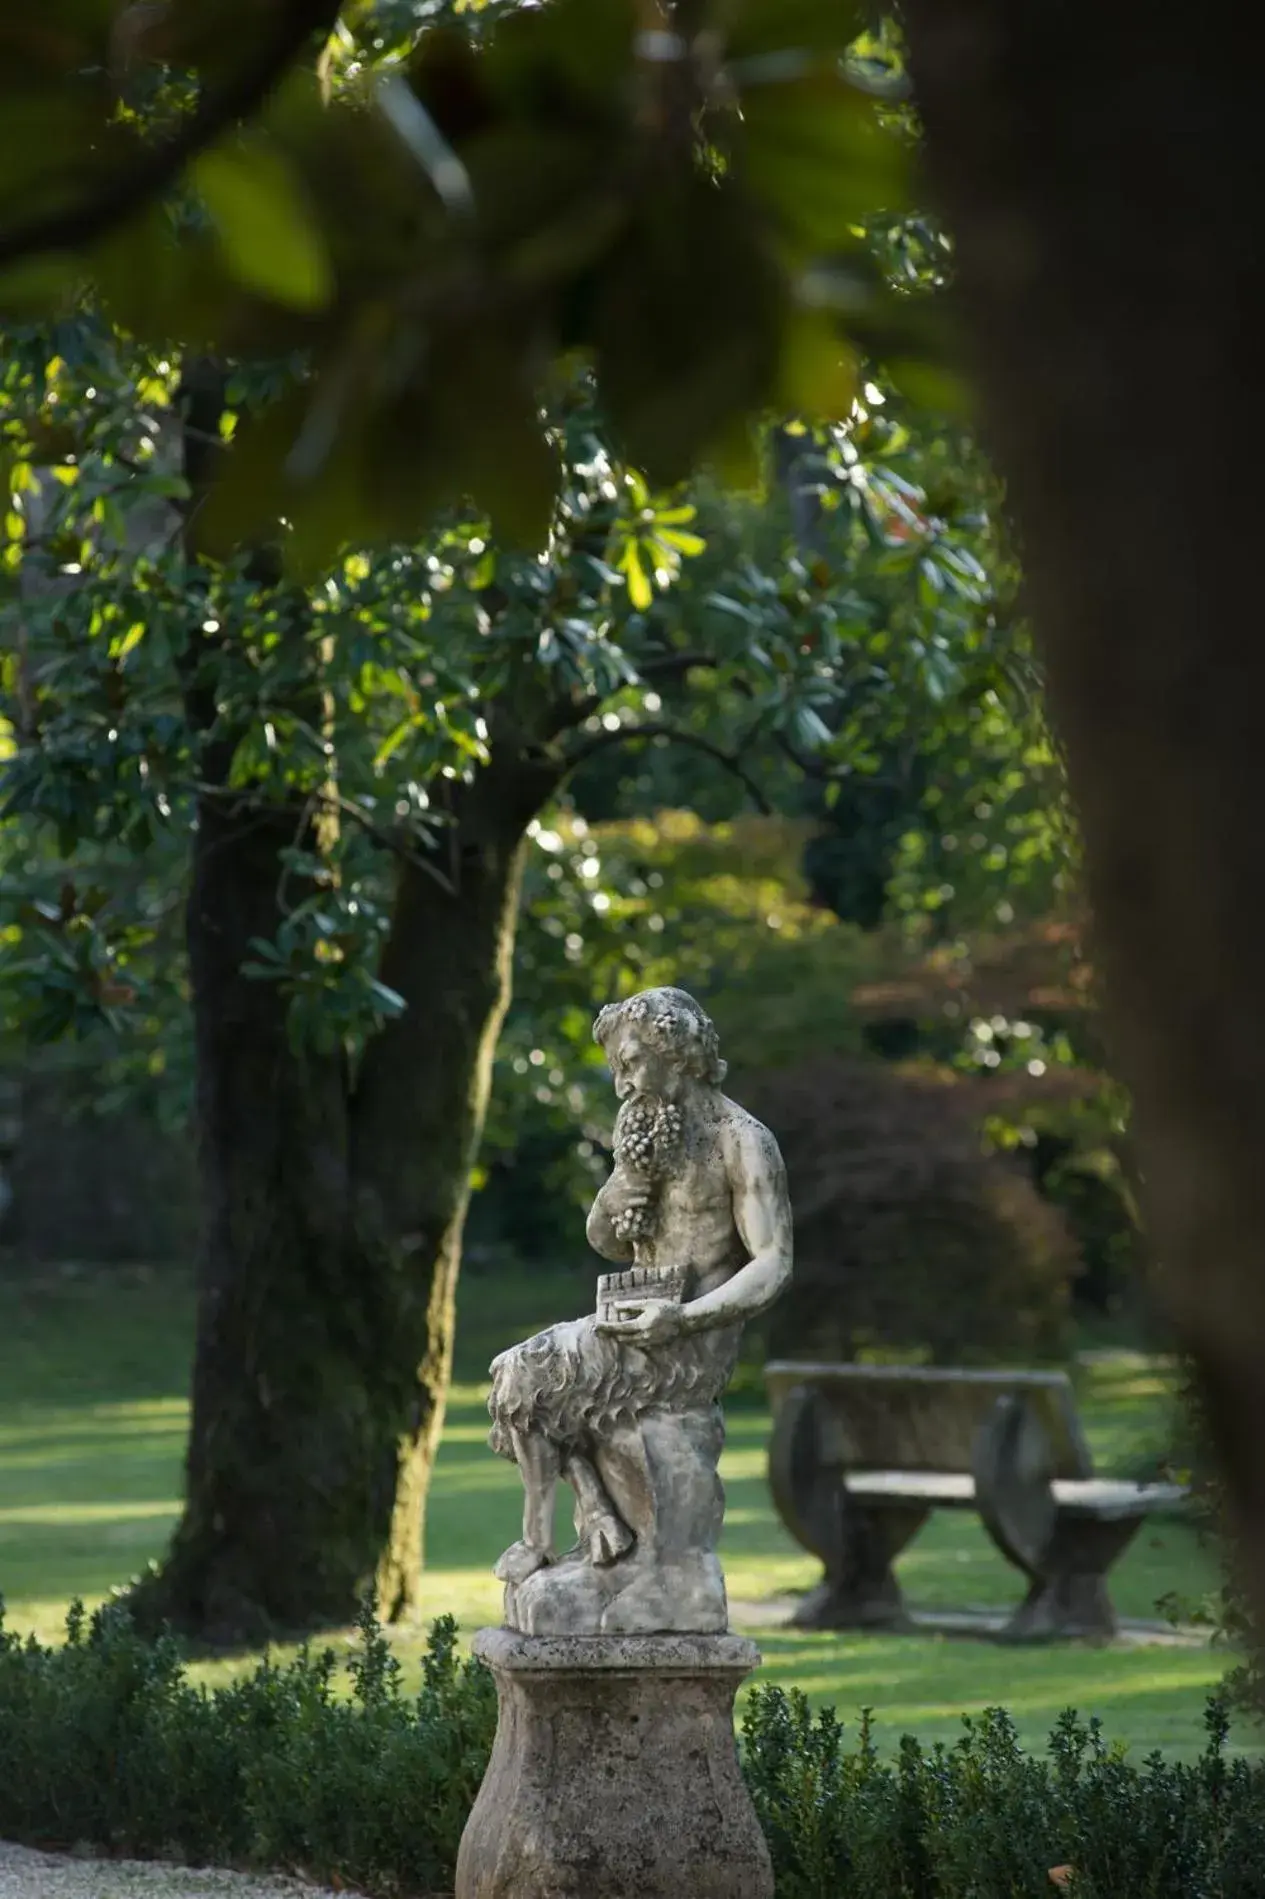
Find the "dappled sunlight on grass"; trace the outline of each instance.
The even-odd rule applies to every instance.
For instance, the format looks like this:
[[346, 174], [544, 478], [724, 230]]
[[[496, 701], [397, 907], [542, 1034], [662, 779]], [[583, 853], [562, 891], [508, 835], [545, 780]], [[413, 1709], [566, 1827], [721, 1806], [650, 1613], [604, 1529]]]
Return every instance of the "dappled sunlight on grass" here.
[[[1078, 1645], [1013, 1649], [974, 1640], [936, 1636], [875, 1637], [760, 1632], [764, 1680], [802, 1688], [813, 1702], [836, 1704], [841, 1718], [853, 1724], [864, 1706], [877, 1710], [880, 1741], [891, 1746], [902, 1731], [914, 1731], [925, 1741], [952, 1741], [961, 1731], [961, 1717], [1000, 1703], [1012, 1713], [1025, 1745], [1040, 1746], [1065, 1707], [1102, 1718], [1109, 1736], [1145, 1753], [1155, 1747], [1188, 1756], [1201, 1750], [1204, 1740], [1203, 1705], [1223, 1670], [1220, 1658], [1206, 1650], [1096, 1649]], [[1243, 1731], [1238, 1744], [1259, 1748], [1255, 1734]]]
[[30, 1526], [48, 1524], [108, 1523], [121, 1519], [136, 1520], [156, 1518], [173, 1519], [178, 1512], [178, 1502], [175, 1498], [153, 1503], [107, 1501], [94, 1503], [29, 1505], [24, 1507], [0, 1508], [0, 1526], [17, 1525]]
[[[188, 1409], [185, 1397], [193, 1319], [192, 1294], [180, 1283], [102, 1277], [28, 1290], [0, 1287], [0, 1581], [11, 1625], [55, 1640], [75, 1593], [94, 1606], [162, 1551], [178, 1515]], [[927, 1739], [954, 1739], [962, 1715], [1002, 1701], [1014, 1711], [1026, 1740], [1040, 1743], [1065, 1705], [1102, 1716], [1110, 1733], [1143, 1750], [1159, 1746], [1189, 1755], [1201, 1746], [1203, 1696], [1222, 1674], [1223, 1658], [1206, 1650], [1153, 1647], [1103, 1650], [1072, 1645], [1018, 1650], [971, 1638], [810, 1633], [769, 1625], [766, 1611], [754, 1631], [766, 1657], [763, 1679], [799, 1687], [853, 1721], [860, 1707], [873, 1704], [888, 1742], [908, 1728]], [[461, 1380], [452, 1388], [429, 1512], [420, 1620], [453, 1613], [464, 1636], [501, 1618], [501, 1592], [490, 1565], [520, 1530], [521, 1490], [515, 1469], [490, 1453], [483, 1365], [509, 1339], [529, 1332], [538, 1318], [576, 1309], [576, 1274], [537, 1282], [525, 1274], [508, 1298], [477, 1277], [467, 1285], [463, 1308], [475, 1320], [457, 1348]], [[722, 1471], [730, 1503], [722, 1551], [737, 1626], [760, 1605], [806, 1590], [820, 1567], [789, 1538], [770, 1505], [765, 1472], [769, 1417], [750, 1397], [731, 1406]], [[926, 1608], [1002, 1607], [1016, 1601], [1022, 1585], [968, 1512], [934, 1515], [901, 1560], [900, 1574], [911, 1603]], [[1129, 1471], [1163, 1446], [1171, 1375], [1146, 1360], [1115, 1358], [1078, 1373], [1083, 1415], [1096, 1457], [1105, 1470]], [[1115, 1600], [1126, 1614], [1146, 1617], [1168, 1587], [1196, 1594], [1213, 1576], [1187, 1527], [1163, 1520], [1149, 1525], [1115, 1573]], [[424, 1633], [411, 1627], [392, 1634], [410, 1686], [418, 1680]], [[251, 1664], [243, 1658], [195, 1665], [199, 1679], [225, 1679]], [[559, 1496], [558, 1540], [570, 1544], [570, 1493]], [[330, 1642], [344, 1656], [350, 1639], [341, 1631]]]

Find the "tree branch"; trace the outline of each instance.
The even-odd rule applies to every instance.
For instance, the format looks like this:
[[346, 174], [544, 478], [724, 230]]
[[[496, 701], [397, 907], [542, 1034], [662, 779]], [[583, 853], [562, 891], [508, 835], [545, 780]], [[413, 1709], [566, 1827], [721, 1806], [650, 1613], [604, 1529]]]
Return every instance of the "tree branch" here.
[[339, 12], [339, 0], [287, 0], [258, 59], [216, 91], [206, 95], [173, 137], [148, 151], [125, 175], [112, 179], [87, 200], [0, 231], [0, 266], [54, 251], [75, 251], [127, 219], [135, 210], [174, 183], [189, 162], [232, 125], [256, 112], [303, 48], [318, 31], [331, 29]]
[[702, 651], [687, 650], [682, 652], [670, 651], [648, 656], [637, 664], [638, 675], [647, 679], [681, 675], [697, 669], [716, 669], [720, 663], [716, 655]]
[[658, 738], [692, 747], [713, 759], [741, 782], [756, 809], [763, 815], [772, 815], [772, 807], [758, 783], [746, 772], [737, 753], [729, 751], [702, 736], [663, 722], [648, 722], [599, 733], [567, 757], [568, 769], [573, 770], [601, 752], [618, 745]]
[[380, 825], [362, 806], [340, 794], [333, 794], [330, 799], [340, 813], [356, 824], [372, 841], [432, 879], [449, 897], [457, 895], [455, 883], [422, 851], [411, 846], [400, 828]]

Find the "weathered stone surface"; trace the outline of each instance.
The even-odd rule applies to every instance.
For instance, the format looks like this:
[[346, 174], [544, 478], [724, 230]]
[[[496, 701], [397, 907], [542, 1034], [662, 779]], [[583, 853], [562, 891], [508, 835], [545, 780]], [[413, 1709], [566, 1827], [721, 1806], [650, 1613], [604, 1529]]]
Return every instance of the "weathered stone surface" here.
[[610, 1500], [635, 1539], [622, 1559], [605, 1565], [592, 1562], [584, 1545], [506, 1590], [505, 1625], [530, 1634], [545, 1635], [671, 1631], [723, 1634], [728, 1628], [727, 1592], [716, 1548], [723, 1520], [724, 1495], [716, 1468], [725, 1433], [718, 1405], [681, 1414], [650, 1414], [635, 1423], [617, 1426], [594, 1449], [593, 1464]]
[[[593, 1031], [606, 1052], [621, 1105], [615, 1128], [615, 1166], [591, 1209], [586, 1231], [595, 1251], [624, 1268], [599, 1279], [594, 1314], [550, 1328], [499, 1356], [492, 1367], [492, 1446], [519, 1465], [525, 1492], [523, 1535], [499, 1560], [507, 1626], [535, 1635], [725, 1631], [728, 1611], [717, 1549], [724, 1498], [717, 1471], [724, 1432], [719, 1400], [736, 1360], [742, 1323], [766, 1309], [788, 1282], [793, 1237], [784, 1168], [772, 1135], [719, 1089], [725, 1073], [712, 1023], [694, 999], [676, 988], [653, 989], [601, 1012]], [[577, 1545], [560, 1560], [552, 1544], [554, 1491], [561, 1477], [575, 1492]]]
[[473, 1646], [494, 1672], [499, 1696], [498, 1732], [492, 1758], [460, 1847], [456, 1899], [772, 1899], [773, 1882], [768, 1853], [739, 1768], [732, 1724], [736, 1688], [760, 1660], [755, 1644], [732, 1634], [530, 1637], [509, 1630], [483, 1630]]
[[775, 1414], [769, 1458], [770, 1483], [779, 1512], [796, 1539], [822, 1557], [826, 1575], [798, 1605], [792, 1620], [804, 1628], [911, 1627], [892, 1565], [935, 1508], [975, 1508], [999, 1551], [1028, 1578], [1029, 1592], [1005, 1631], [1009, 1639], [1113, 1638], [1118, 1626], [1107, 1589], [1106, 1574], [1151, 1511], [1173, 1508], [1185, 1495], [1180, 1486], [1097, 1479], [1067, 1377], [1062, 1373], [964, 1370], [779, 1361], [765, 1368]]

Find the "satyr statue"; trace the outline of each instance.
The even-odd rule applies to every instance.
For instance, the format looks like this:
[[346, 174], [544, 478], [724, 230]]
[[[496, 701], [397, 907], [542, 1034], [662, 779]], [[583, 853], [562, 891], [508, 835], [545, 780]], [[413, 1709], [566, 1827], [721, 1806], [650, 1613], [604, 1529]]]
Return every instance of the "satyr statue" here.
[[[719, 1400], [735, 1364], [742, 1324], [768, 1307], [787, 1283], [792, 1261], [791, 1217], [781, 1156], [770, 1132], [720, 1091], [725, 1071], [713, 1024], [693, 997], [676, 988], [658, 988], [602, 1010], [594, 1026], [621, 1102], [614, 1133], [614, 1168], [588, 1215], [587, 1235], [596, 1252], [625, 1269], [599, 1278], [595, 1314], [551, 1328], [498, 1356], [492, 1367], [492, 1448], [517, 1462], [525, 1489], [524, 1534], [500, 1559], [496, 1573], [506, 1583], [505, 1625], [529, 1634], [717, 1632], [728, 1626], [724, 1581], [716, 1551], [724, 1498], [716, 1468], [724, 1438]], [[553, 1548], [554, 1500], [559, 1476], [575, 1491], [577, 1547], [560, 1558]]]

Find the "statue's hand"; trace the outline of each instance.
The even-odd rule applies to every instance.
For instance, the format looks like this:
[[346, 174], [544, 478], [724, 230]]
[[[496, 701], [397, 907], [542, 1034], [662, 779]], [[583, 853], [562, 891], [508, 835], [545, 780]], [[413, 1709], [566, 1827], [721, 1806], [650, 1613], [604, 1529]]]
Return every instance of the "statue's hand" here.
[[616, 1308], [622, 1313], [632, 1315], [614, 1320], [599, 1321], [597, 1329], [602, 1333], [628, 1343], [642, 1346], [669, 1343], [682, 1336], [685, 1331], [682, 1306], [677, 1302], [661, 1300], [644, 1302], [631, 1301]]

